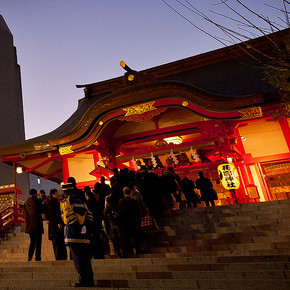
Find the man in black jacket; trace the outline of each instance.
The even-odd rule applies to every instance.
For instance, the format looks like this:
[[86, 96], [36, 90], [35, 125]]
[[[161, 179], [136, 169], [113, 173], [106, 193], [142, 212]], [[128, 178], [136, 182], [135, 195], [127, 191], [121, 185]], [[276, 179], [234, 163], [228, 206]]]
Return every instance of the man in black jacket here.
[[50, 199], [48, 205], [48, 213], [49, 225], [48, 232], [49, 238], [52, 242], [55, 258], [57, 260], [66, 260], [67, 258], [67, 252], [66, 247], [64, 241], [64, 225], [61, 217], [61, 213], [60, 206], [58, 190], [56, 189], [51, 189], [50, 192]]
[[[121, 244], [123, 257], [126, 258], [128, 254], [133, 254], [133, 246], [136, 250], [136, 254], [140, 253], [140, 244], [141, 240], [140, 236], [141, 232], [141, 214], [139, 202], [131, 197], [131, 190], [127, 187], [123, 188], [124, 198], [120, 200], [119, 204], [120, 216], [120, 222]], [[132, 239], [134, 242], [134, 247], [132, 244]]]
[[30, 196], [24, 205], [25, 228], [24, 226], [25, 233], [29, 234], [30, 238], [30, 244], [28, 254], [28, 261], [32, 261], [31, 260], [35, 251], [35, 261], [41, 261], [41, 252], [42, 234], [44, 233], [43, 228], [42, 209], [42, 205], [41, 201], [37, 197], [37, 189], [30, 189]]

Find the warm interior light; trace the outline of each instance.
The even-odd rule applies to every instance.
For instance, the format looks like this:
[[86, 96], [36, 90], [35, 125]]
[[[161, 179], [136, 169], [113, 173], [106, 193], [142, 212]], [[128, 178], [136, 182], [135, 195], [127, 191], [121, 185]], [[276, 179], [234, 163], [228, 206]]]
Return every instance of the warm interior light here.
[[133, 81], [135, 77], [133, 74], [129, 74], [131, 75], [128, 75], [128, 79], [129, 81]]
[[170, 137], [162, 139], [168, 143], [168, 144], [171, 143], [177, 145], [182, 143], [182, 138], [180, 136], [176, 136], [174, 137]]
[[21, 174], [23, 171], [22, 167], [18, 166], [17, 165], [16, 172], [19, 174]]
[[103, 125], [103, 121], [99, 121], [99, 125], [102, 126]]
[[228, 164], [229, 163], [233, 163], [233, 158], [231, 157], [227, 157]]

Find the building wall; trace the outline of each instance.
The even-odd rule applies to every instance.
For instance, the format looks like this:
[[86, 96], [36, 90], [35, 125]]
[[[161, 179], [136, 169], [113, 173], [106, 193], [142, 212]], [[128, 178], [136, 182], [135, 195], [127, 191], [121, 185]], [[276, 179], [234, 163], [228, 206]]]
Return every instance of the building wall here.
[[244, 149], [246, 154], [250, 153], [253, 158], [272, 155], [278, 154], [289, 153], [289, 150], [287, 144], [280, 126], [279, 122], [275, 121], [272, 119], [263, 119], [253, 122], [249, 123], [245, 126], [239, 128], [239, 134], [245, 138], [245, 140], [243, 143]]
[[[13, 44], [13, 37], [3, 17], [0, 14], [0, 106], [1, 110], [0, 119], [0, 146], [8, 145], [14, 143], [21, 142], [25, 140], [23, 109], [22, 94], [21, 84], [20, 67], [17, 62], [16, 49]], [[6, 164], [0, 163], [0, 185], [10, 184], [14, 183], [13, 167]], [[18, 185], [22, 191], [26, 191], [29, 187], [28, 180], [28, 174], [24, 174], [20, 177], [18, 177], [19, 181]]]

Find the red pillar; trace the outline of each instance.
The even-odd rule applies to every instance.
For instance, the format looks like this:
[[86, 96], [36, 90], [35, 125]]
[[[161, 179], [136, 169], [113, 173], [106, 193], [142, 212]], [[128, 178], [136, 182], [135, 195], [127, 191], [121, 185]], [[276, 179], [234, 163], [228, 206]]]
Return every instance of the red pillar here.
[[279, 123], [285, 139], [288, 146], [288, 149], [290, 153], [290, 129], [288, 121], [286, 117], [284, 116], [280, 116], [278, 119]]
[[63, 181], [66, 183], [69, 176], [68, 158], [67, 157], [63, 157], [62, 160], [63, 177]]

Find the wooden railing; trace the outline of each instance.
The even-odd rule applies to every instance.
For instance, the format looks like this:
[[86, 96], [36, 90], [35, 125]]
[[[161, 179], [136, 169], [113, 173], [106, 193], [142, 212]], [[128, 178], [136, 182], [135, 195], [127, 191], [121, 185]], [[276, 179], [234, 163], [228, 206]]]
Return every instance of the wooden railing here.
[[2, 232], [6, 230], [10, 227], [16, 224], [22, 223], [24, 222], [23, 207], [23, 202], [19, 200], [14, 201], [13, 199], [13, 201], [9, 201], [0, 207], [0, 232]]

